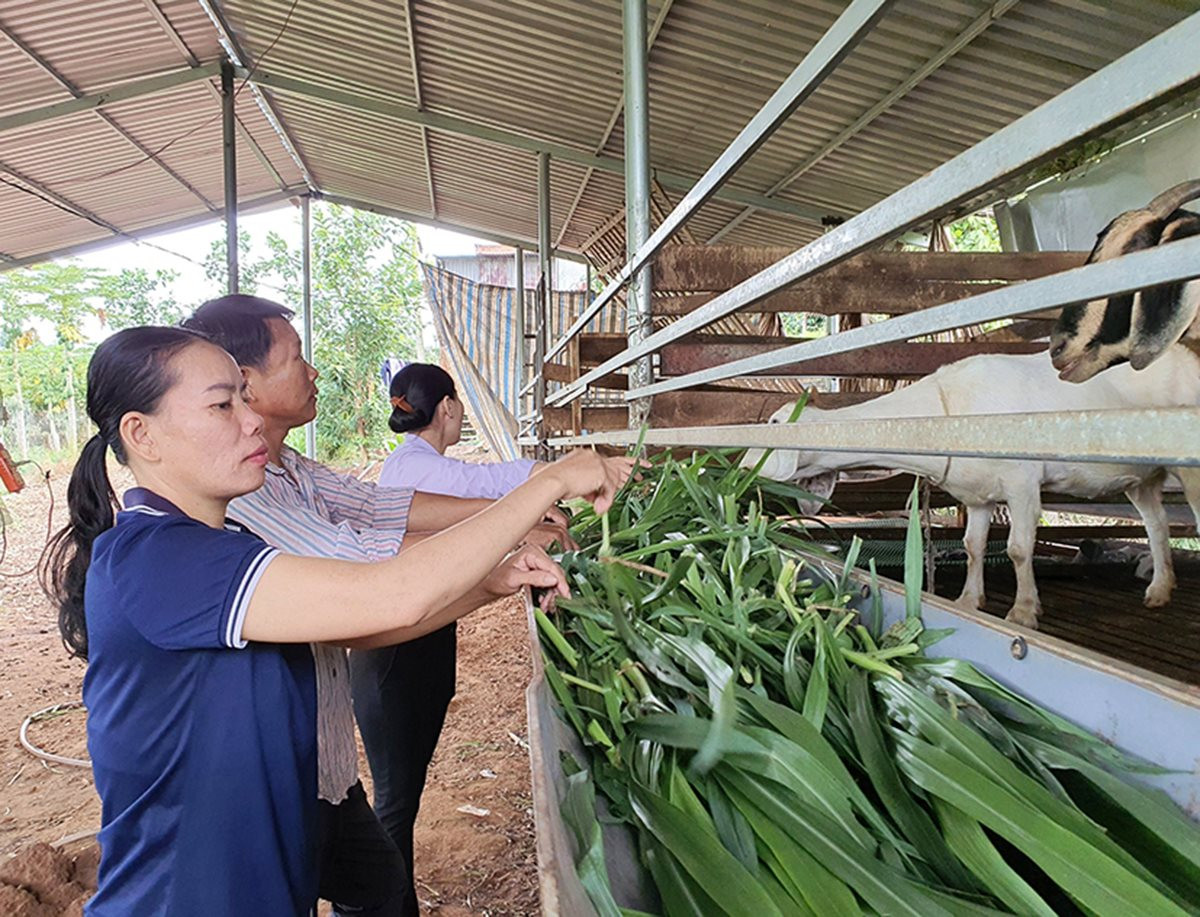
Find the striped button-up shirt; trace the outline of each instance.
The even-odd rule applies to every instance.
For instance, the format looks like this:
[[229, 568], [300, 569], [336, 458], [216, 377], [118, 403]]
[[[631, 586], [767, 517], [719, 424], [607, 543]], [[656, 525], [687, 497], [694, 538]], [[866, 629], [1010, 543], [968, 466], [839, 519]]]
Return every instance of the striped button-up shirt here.
[[[226, 514], [272, 545], [290, 554], [365, 562], [380, 561], [396, 554], [404, 537], [413, 490], [382, 488], [333, 471], [284, 445], [280, 465], [268, 464], [264, 485], [259, 490], [233, 500]], [[312, 648], [317, 669], [318, 785], [320, 799], [337, 804], [358, 780], [357, 757], [347, 655], [344, 648], [316, 643]]]

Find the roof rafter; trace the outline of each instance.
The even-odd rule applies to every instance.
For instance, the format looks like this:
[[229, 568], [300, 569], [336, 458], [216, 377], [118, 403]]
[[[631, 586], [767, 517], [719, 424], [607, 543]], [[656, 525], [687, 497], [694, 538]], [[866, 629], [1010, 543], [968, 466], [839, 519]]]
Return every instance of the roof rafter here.
[[[420, 74], [420, 68], [414, 18], [412, 9], [414, 0], [405, 0], [405, 10], [409, 41], [409, 55], [412, 74], [415, 101], [418, 110], [424, 110], [424, 105]], [[421, 135], [431, 212], [437, 217], [438, 208], [435, 181], [432, 166], [428, 130], [423, 125], [420, 130]]]
[[[204, 204], [207, 209], [212, 210], [216, 207], [197, 189], [122, 126], [106, 112], [99, 108], [92, 108], [93, 113], [108, 125], [142, 154]], [[77, 100], [85, 95], [76, 85], [61, 74], [44, 58], [6, 26], [0, 23], [0, 32], [15, 47], [40, 69], [54, 80]]]
[[[554, 243], [555, 249], [560, 245], [567, 231], [595, 170], [590, 167], [585, 173], [561, 226]], [[623, 110], [624, 96], [623, 89], [606, 124], [601, 139], [594, 149], [595, 154], [600, 155], [607, 145]], [[647, 60], [669, 12], [675, 0], [664, 0], [647, 36]]]
[[[425, 126], [432, 130], [470, 137], [499, 145], [536, 153], [545, 151], [552, 159], [618, 174], [624, 174], [624, 162], [621, 158], [596, 155], [556, 141], [549, 141], [460, 117], [419, 110], [413, 106], [347, 91], [261, 70], [250, 73], [241, 68], [239, 75], [275, 92], [297, 94], [354, 110], [385, 116], [404, 123]], [[817, 223], [830, 214], [827, 209], [770, 198], [725, 185], [712, 197]], [[655, 175], [664, 187], [687, 191], [695, 185], [696, 177], [655, 169]]]
[[[764, 192], [765, 197], [773, 198], [867, 127], [876, 118], [903, 98], [922, 81], [944, 65], [947, 61], [964, 48], [1001, 16], [1015, 6], [1018, 0], [997, 0], [990, 7], [918, 69], [914, 71], [899, 85], [814, 153], [808, 157]], [[705, 244], [714, 244], [738, 227], [759, 208], [748, 206], [715, 231]]]
[[[190, 67], [199, 67], [199, 61], [170, 21], [163, 12], [156, 0], [143, 0], [143, 5], [183, 57]], [[235, 123], [241, 137], [248, 145], [258, 161], [273, 178], [281, 190], [287, 186], [283, 178], [240, 118], [235, 115]], [[206, 81], [204, 85], [210, 95], [220, 104], [222, 96], [212, 81]]]
[[[287, 128], [286, 123], [266, 93], [256, 83], [251, 82], [249, 87], [258, 105], [286, 151], [300, 170], [302, 177], [310, 191], [316, 192], [320, 189], [312, 172]], [[198, 0], [217, 31], [219, 41], [233, 64], [242, 69], [252, 71], [257, 67], [257, 63], [252, 64], [215, 0]]]

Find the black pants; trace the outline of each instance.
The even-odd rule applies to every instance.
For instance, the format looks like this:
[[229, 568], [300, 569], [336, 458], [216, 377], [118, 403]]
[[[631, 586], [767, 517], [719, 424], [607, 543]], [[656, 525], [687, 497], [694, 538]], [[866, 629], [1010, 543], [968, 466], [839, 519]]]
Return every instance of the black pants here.
[[410, 907], [408, 901], [412, 885], [403, 857], [373, 811], [360, 781], [350, 789], [346, 799], [337, 805], [324, 801], [319, 802], [319, 898], [333, 902], [335, 914], [368, 915], [375, 917], [418, 917], [415, 898]]
[[[409, 877], [413, 876], [413, 831], [429, 765], [441, 732], [448, 706], [455, 693], [456, 669], [456, 626], [452, 624], [422, 638], [392, 647], [369, 650], [355, 650], [350, 653], [351, 681], [355, 714], [362, 736], [374, 784], [374, 811], [401, 853]], [[410, 880], [406, 901], [416, 914], [416, 892]]]

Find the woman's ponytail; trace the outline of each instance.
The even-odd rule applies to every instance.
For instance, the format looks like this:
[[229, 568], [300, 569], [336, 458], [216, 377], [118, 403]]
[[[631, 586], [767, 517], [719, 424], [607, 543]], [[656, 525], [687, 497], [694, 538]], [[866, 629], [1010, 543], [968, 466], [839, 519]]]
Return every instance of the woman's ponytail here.
[[72, 655], [86, 660], [88, 647], [84, 603], [84, 589], [94, 541], [100, 534], [113, 526], [115, 521], [116, 497], [108, 477], [106, 466], [107, 443], [99, 433], [85, 444], [72, 472], [68, 487], [69, 524], [54, 536], [43, 555], [40, 572], [43, 589], [57, 606], [59, 630], [65, 646]]
[[69, 523], [52, 538], [41, 558], [39, 571], [42, 588], [58, 609], [59, 630], [66, 648], [73, 656], [88, 659], [88, 641], [84, 602], [86, 580], [95, 540], [114, 525], [118, 503], [105, 466], [108, 448], [123, 465], [126, 457], [119, 430], [122, 416], [130, 412], [153, 413], [173, 379], [168, 367], [171, 357], [188, 345], [205, 337], [185, 329], [147, 326], [123, 330], [100, 343], [88, 367], [87, 414], [100, 430], [85, 444], [73, 470], [68, 487]]

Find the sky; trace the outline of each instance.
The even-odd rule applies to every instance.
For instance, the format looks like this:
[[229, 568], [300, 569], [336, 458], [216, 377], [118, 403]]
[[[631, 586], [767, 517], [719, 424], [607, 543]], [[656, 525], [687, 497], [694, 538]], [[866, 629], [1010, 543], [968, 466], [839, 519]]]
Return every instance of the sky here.
[[[214, 241], [224, 236], [224, 222], [217, 220], [202, 226], [147, 237], [148, 244], [120, 242], [73, 257], [82, 265], [116, 271], [123, 268], [170, 269], [180, 273], [172, 292], [183, 301], [194, 300], [211, 285], [204, 275], [202, 264]], [[250, 233], [254, 254], [265, 254], [264, 240], [271, 230], [293, 240], [298, 248], [300, 233], [300, 209], [285, 203], [275, 210], [242, 215], [238, 223]], [[416, 224], [422, 253], [430, 257], [473, 253], [477, 244], [488, 244], [483, 240], [441, 229]], [[213, 295], [223, 292], [215, 289]]]

